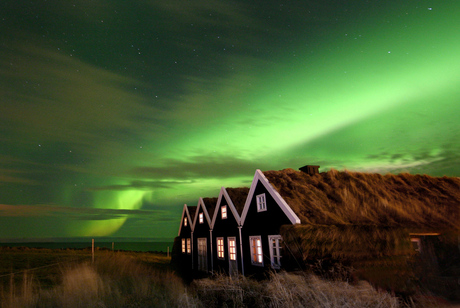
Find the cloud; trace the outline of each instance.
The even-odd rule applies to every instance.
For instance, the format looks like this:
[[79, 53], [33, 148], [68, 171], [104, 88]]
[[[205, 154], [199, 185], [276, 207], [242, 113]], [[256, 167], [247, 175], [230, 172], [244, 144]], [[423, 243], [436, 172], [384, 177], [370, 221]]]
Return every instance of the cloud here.
[[87, 190], [92, 191], [97, 191], [110, 190], [114, 191], [137, 190], [165, 189], [171, 188], [173, 185], [191, 183], [194, 181], [165, 180], [152, 181], [144, 180], [146, 181], [140, 180], [133, 180], [126, 184], [111, 185], [101, 186], [95, 186], [87, 188]]
[[252, 176], [257, 164], [261, 168], [269, 164], [266, 163], [258, 164], [251, 160], [247, 160], [235, 157], [215, 154], [199, 155], [190, 157], [185, 160], [167, 159], [162, 160], [157, 166], [147, 166], [135, 168], [130, 171], [132, 175], [137, 177], [152, 178], [161, 178], [178, 180], [185, 181], [193, 181], [201, 179], [219, 179], [239, 177]]
[[0, 109], [0, 119], [9, 125], [3, 128], [8, 131], [12, 127], [32, 139], [49, 139], [67, 141], [84, 144], [100, 140], [110, 131], [125, 130], [134, 133], [140, 132], [144, 124], [139, 122], [139, 115], [144, 115], [144, 121], [152, 120], [159, 115], [162, 111], [146, 104], [146, 98], [140, 94], [136, 94], [135, 87], [147, 86], [138, 81], [86, 63], [60, 50], [29, 43], [25, 40], [14, 45], [14, 50], [0, 52], [0, 78], [5, 81], [0, 86], [0, 93], [3, 99]]
[[149, 210], [135, 209], [131, 210], [123, 209], [107, 209], [84, 207], [69, 207], [53, 205], [20, 205], [0, 204], [0, 217], [53, 217], [58, 218], [63, 216], [75, 220], [83, 220], [92, 221], [107, 220], [123, 218], [133, 218], [145, 220], [160, 220], [167, 219], [168, 212], [163, 210]]

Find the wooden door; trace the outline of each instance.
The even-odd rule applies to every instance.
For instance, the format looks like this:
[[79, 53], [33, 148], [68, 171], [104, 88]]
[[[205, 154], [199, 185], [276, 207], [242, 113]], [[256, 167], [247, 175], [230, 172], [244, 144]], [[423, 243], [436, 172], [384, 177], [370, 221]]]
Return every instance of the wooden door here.
[[206, 238], [198, 238], [198, 270], [205, 271], [207, 271], [207, 243]]

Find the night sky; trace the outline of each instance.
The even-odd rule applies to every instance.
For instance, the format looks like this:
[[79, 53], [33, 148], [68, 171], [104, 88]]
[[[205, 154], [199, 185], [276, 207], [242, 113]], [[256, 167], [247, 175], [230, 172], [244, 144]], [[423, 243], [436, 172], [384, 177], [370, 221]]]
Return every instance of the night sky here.
[[207, 0], [129, 1], [113, 0], [41, 1], [1, 0], [0, 5], [0, 240], [15, 239], [98, 236], [150, 238], [171, 238], [176, 236], [183, 204], [196, 205], [199, 197], [217, 197], [221, 187], [249, 186], [256, 169], [274, 170], [317, 164], [322, 172], [331, 168], [386, 173], [410, 172], [441, 176], [460, 176], [460, 1], [456, 0], [373, 0], [243, 1]]

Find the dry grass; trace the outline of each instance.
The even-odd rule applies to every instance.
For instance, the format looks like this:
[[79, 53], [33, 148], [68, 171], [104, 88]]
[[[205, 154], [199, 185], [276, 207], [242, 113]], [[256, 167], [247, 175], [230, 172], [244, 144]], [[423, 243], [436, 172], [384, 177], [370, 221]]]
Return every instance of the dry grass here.
[[193, 281], [191, 285], [184, 284], [182, 280], [163, 265], [164, 260], [159, 257], [160, 267], [152, 266], [153, 259], [149, 259], [147, 254], [137, 258], [135, 253], [107, 253], [98, 255], [95, 263], [84, 261], [61, 266], [61, 274], [55, 286], [43, 288], [40, 283], [29, 271], [25, 271], [20, 280], [11, 276], [9, 283], [0, 284], [0, 308], [43, 307], [391, 307], [443, 307], [438, 299], [425, 296], [415, 297], [413, 301], [403, 305], [398, 302], [398, 298], [382, 291], [375, 290], [369, 283], [361, 281], [354, 285], [341, 281], [322, 280], [316, 276], [303, 273], [272, 273], [267, 280], [260, 281], [242, 276], [238, 277], [219, 276]]
[[259, 282], [243, 277], [236, 277], [219, 276], [213, 279], [203, 279], [194, 282], [198, 297], [205, 307], [316, 307], [395, 307], [399, 307], [398, 299], [385, 292], [378, 292], [365, 282], [361, 282], [357, 285], [353, 286], [345, 282], [327, 281], [312, 275], [300, 275], [285, 272], [277, 274], [272, 274], [269, 280]]
[[2, 285], [0, 289], [0, 307], [94, 307], [182, 307], [194, 302], [193, 298], [185, 292], [186, 289], [181, 279], [168, 270], [155, 268], [147, 265], [129, 254], [109, 253], [99, 256], [94, 264], [87, 262], [75, 264], [70, 264], [61, 269], [62, 271], [60, 282], [51, 288], [41, 288], [37, 280], [25, 273], [22, 282], [17, 283], [12, 278], [9, 285]]
[[9, 277], [9, 281], [0, 284], [0, 308], [45, 307], [391, 307], [444, 307], [438, 299], [419, 295], [407, 304], [401, 305], [398, 298], [386, 292], [374, 289], [368, 282], [360, 281], [353, 285], [343, 281], [327, 280], [303, 273], [272, 273], [267, 280], [260, 281], [242, 276], [238, 277], [219, 276], [193, 281], [191, 285], [184, 284], [181, 278], [170, 271], [166, 263], [169, 259], [151, 254], [125, 252], [121, 253], [106, 252], [97, 256], [94, 264], [87, 261], [65, 263], [59, 267], [61, 272], [54, 286], [43, 286], [30, 270]]
[[416, 175], [404, 174], [394, 175], [390, 174], [386, 175], [351, 172], [339, 172], [335, 170], [311, 176], [305, 173], [291, 169], [286, 169], [281, 171], [267, 171], [263, 173], [298, 215], [303, 224], [324, 225], [374, 225], [390, 227], [404, 227], [413, 229], [434, 230], [460, 230], [460, 179], [453, 177], [433, 177], [425, 175]]

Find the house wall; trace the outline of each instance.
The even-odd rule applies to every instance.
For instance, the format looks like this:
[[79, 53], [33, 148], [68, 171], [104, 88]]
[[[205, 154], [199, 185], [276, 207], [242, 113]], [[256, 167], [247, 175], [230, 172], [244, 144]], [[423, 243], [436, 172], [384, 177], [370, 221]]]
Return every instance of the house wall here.
[[[214, 248], [213, 256], [214, 272], [223, 272], [228, 273], [229, 269], [228, 240], [229, 237], [236, 237], [237, 262], [239, 272], [242, 272], [241, 265], [241, 260], [239, 232], [237, 219], [234, 217], [226, 199], [222, 197], [222, 202], [218, 204], [216, 208], [217, 214], [212, 234], [213, 236], [213, 250]], [[217, 237], [223, 237], [224, 241], [224, 260], [218, 259], [217, 250]], [[220, 209], [222, 205], [227, 205], [227, 219], [221, 219], [221, 211]]]
[[[256, 186], [253, 196], [252, 196], [244, 224], [242, 228], [243, 248], [244, 256], [243, 258], [245, 275], [259, 273], [269, 270], [271, 266], [268, 237], [270, 235], [276, 235], [280, 234], [280, 227], [285, 224], [291, 224], [291, 222], [266, 189], [263, 184], [259, 181]], [[250, 236], [261, 236], [263, 255], [263, 266], [252, 265], [251, 261]], [[256, 196], [265, 192], [266, 198], [267, 210], [259, 213], [257, 210]]]
[[183, 218], [187, 217], [188, 222], [186, 227], [184, 224], [184, 219], [182, 219], [180, 231], [179, 235], [175, 238], [173, 248], [172, 258], [174, 258], [170, 261], [174, 264], [177, 269], [183, 273], [189, 272], [192, 268], [192, 254], [186, 253], [188, 252], [182, 253], [182, 239], [192, 238], [192, 234], [191, 225], [192, 221], [184, 212]]
[[[196, 270], [198, 269], [198, 238], [205, 238], [207, 239], [206, 243], [207, 247], [207, 263], [208, 271], [211, 271], [212, 264], [211, 255], [210, 226], [203, 211], [203, 207], [199, 207], [196, 213], [196, 217], [193, 234], [193, 269]], [[204, 220], [202, 224], [199, 223], [199, 214], [203, 212]]]

